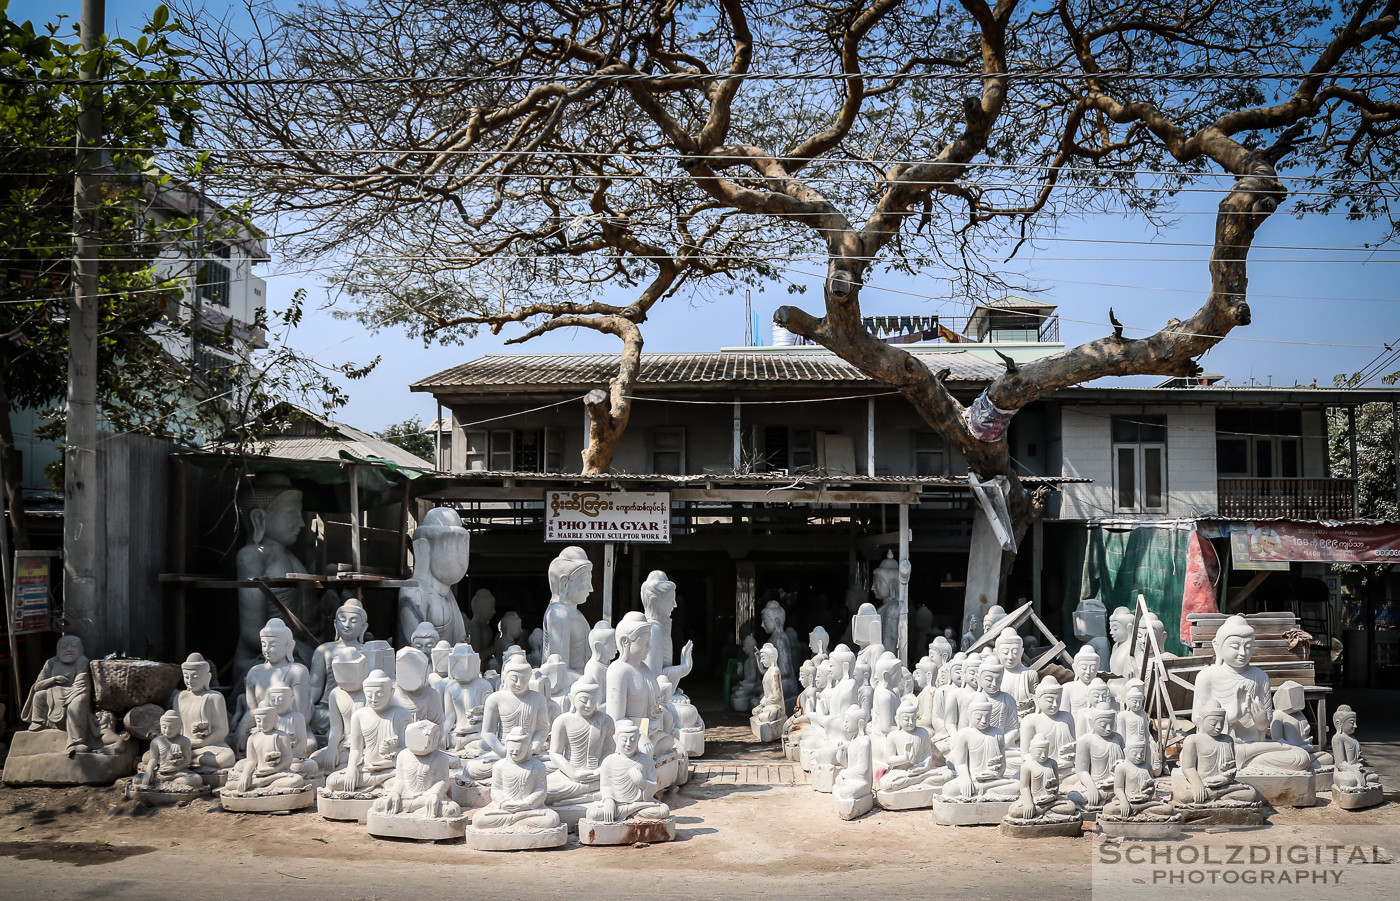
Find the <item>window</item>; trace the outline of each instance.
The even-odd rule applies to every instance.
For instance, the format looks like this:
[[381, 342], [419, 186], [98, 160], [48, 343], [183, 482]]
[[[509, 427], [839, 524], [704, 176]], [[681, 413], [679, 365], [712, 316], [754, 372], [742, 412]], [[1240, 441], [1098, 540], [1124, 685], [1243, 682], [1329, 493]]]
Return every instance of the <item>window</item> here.
[[1114, 490], [1115, 509], [1122, 512], [1164, 512], [1166, 504], [1166, 416], [1124, 415], [1110, 418], [1113, 443]]
[[1216, 413], [1217, 445], [1217, 471], [1220, 476], [1268, 479], [1273, 478], [1296, 478], [1301, 476], [1301, 415], [1298, 411], [1282, 410], [1235, 410], [1221, 409]]
[[489, 467], [492, 472], [508, 472], [513, 470], [514, 458], [514, 438], [516, 433], [512, 430], [492, 430], [490, 434], [489, 453]]
[[942, 438], [932, 431], [924, 430], [916, 430], [914, 436], [915, 476], [945, 476], [949, 474], [947, 448]]
[[668, 475], [678, 475], [685, 474], [685, 427], [664, 427], [654, 429], [652, 433], [651, 472], [655, 474]]
[[[231, 271], [229, 266], [216, 260], [206, 260], [201, 263], [197, 284], [197, 299], [219, 306], [228, 306], [230, 302]], [[226, 245], [212, 250], [211, 254], [225, 260], [229, 259], [229, 250]]]
[[562, 430], [555, 428], [518, 430], [500, 429], [485, 432], [467, 432], [466, 465], [468, 470], [483, 468], [498, 472], [559, 472], [562, 464]]
[[838, 430], [819, 431], [811, 429], [798, 429], [781, 426], [761, 426], [755, 425], [751, 433], [751, 446], [749, 450], [754, 463], [753, 471], [764, 472], [780, 470], [790, 472], [809, 470], [819, 465], [818, 454], [818, 434], [840, 434]]
[[[466, 471], [484, 471], [489, 469], [488, 460], [488, 451], [489, 433], [484, 430], [471, 430], [465, 432], [465, 460], [464, 465]], [[453, 433], [450, 429], [444, 429], [442, 437], [445, 460], [451, 462], [451, 441]]]

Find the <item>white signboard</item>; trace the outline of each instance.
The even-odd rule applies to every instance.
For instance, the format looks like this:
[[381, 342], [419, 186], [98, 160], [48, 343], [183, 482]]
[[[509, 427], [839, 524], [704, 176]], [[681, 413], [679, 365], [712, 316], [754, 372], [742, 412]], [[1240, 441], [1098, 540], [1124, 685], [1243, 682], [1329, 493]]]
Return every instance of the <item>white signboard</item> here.
[[545, 540], [564, 542], [597, 541], [614, 541], [656, 543], [670, 543], [670, 494], [666, 492], [637, 492], [560, 490], [545, 492]]

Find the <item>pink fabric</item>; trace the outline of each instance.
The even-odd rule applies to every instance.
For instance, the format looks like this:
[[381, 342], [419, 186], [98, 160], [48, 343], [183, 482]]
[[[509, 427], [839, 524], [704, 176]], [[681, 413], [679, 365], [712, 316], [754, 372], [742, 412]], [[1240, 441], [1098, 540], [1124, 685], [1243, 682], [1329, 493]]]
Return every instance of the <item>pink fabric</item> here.
[[1216, 597], [1215, 584], [1218, 580], [1220, 572], [1218, 556], [1210, 542], [1201, 536], [1198, 530], [1193, 530], [1188, 543], [1187, 567], [1181, 613], [1180, 632], [1183, 642], [1189, 644], [1191, 640], [1189, 615], [1195, 613], [1219, 613]]

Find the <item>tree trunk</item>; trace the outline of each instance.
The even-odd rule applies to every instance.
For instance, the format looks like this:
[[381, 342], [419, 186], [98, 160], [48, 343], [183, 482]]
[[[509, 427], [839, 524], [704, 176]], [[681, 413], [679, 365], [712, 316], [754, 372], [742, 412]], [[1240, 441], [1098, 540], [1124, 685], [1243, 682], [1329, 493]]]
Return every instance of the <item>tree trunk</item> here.
[[621, 317], [611, 317], [606, 330], [621, 337], [624, 343], [617, 374], [610, 380], [608, 390], [594, 389], [586, 394], [584, 400], [589, 418], [588, 442], [582, 453], [584, 475], [609, 474], [617, 445], [626, 429], [630, 416], [633, 392], [639, 373], [643, 338], [640, 330], [635, 323]]
[[23, 475], [20, 456], [15, 443], [11, 418], [12, 406], [5, 383], [3, 370], [0, 370], [0, 456], [3, 456], [4, 485], [14, 549], [27, 551], [31, 547], [28, 532], [22, 488]]

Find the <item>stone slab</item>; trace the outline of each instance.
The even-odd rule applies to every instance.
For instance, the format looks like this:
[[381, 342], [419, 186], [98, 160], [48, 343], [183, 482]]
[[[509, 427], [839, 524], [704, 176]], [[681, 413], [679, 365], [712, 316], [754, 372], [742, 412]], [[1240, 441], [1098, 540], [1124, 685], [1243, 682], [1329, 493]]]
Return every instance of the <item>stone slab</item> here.
[[1148, 840], [1173, 840], [1180, 837], [1184, 825], [1181, 819], [1154, 821], [1138, 821], [1101, 817], [1098, 822], [1098, 828], [1105, 836], [1129, 839]]
[[655, 770], [657, 781], [659, 787], [658, 794], [677, 784], [679, 776], [680, 762], [679, 754], [667, 760], [656, 763]]
[[697, 729], [684, 729], [679, 731], [679, 742], [687, 757], [694, 758], [703, 756], [705, 748], [705, 734], [703, 730]]
[[557, 828], [540, 830], [523, 830], [501, 829], [479, 830], [471, 825], [466, 828], [466, 840], [469, 848], [480, 851], [518, 851], [557, 848], [567, 844], [568, 828], [562, 822]]
[[561, 822], [565, 824], [570, 830], [577, 831], [581, 820], [586, 816], [588, 804], [569, 804], [549, 807], [560, 817]]
[[876, 790], [875, 798], [881, 808], [888, 810], [902, 810], [930, 808], [935, 800], [941, 796], [941, 789], [931, 786], [918, 786], [895, 791]]
[[999, 825], [1009, 812], [1014, 801], [973, 801], [969, 802], [951, 801], [940, 798], [931, 804], [935, 822], [940, 825], [959, 826], [990, 825]]
[[138, 786], [134, 780], [127, 785], [126, 796], [148, 806], [165, 806], [186, 803], [195, 799], [209, 796], [211, 789], [206, 785], [202, 785], [198, 790], [188, 791], [163, 790], [156, 788], [145, 788]]
[[489, 782], [477, 782], [471, 778], [460, 775], [454, 775], [449, 786], [449, 797], [465, 810], [483, 807], [490, 803], [491, 793]]
[[318, 813], [325, 819], [335, 821], [363, 822], [375, 799], [374, 797], [358, 798], [341, 798], [331, 797], [323, 790], [317, 792], [316, 803]]
[[1314, 773], [1274, 775], [1254, 775], [1242, 773], [1236, 777], [1239, 782], [1253, 786], [1260, 794], [1266, 802], [1276, 808], [1285, 807], [1297, 808], [1314, 806], [1316, 802], [1316, 786]]
[[122, 742], [113, 749], [114, 753], [76, 752], [71, 758], [67, 752], [68, 737], [65, 731], [53, 729], [38, 731], [19, 731], [12, 736], [9, 753], [0, 780], [9, 785], [109, 785], [134, 773], [136, 757], [134, 742]]
[[853, 799], [846, 798], [839, 796], [833, 796], [839, 818], [848, 821], [857, 819], [873, 810], [875, 801], [873, 794], [865, 794]]
[[1332, 795], [1334, 803], [1341, 809], [1352, 810], [1362, 809], [1377, 806], [1385, 801], [1382, 787], [1376, 787], [1361, 791], [1345, 791], [1334, 788]]
[[837, 772], [833, 766], [817, 765], [811, 771], [811, 777], [810, 784], [813, 790], [823, 793], [832, 793]]
[[1083, 818], [1076, 817], [1065, 821], [1040, 823], [1034, 822], [1015, 822], [1003, 818], [998, 829], [1003, 835], [1014, 838], [1078, 837], [1083, 834]]
[[1177, 804], [1177, 809], [1183, 820], [1183, 827], [1188, 830], [1215, 826], [1256, 826], [1265, 825], [1266, 819], [1263, 804], [1244, 806], [1220, 807], [1199, 807]]
[[798, 761], [804, 771], [810, 773], [813, 769], [815, 765], [815, 756], [816, 748], [811, 746], [800, 746]]
[[750, 718], [750, 725], [751, 731], [757, 741], [761, 743], [768, 743], [781, 739], [782, 722], [761, 722], [754, 718]]
[[580, 844], [595, 846], [608, 845], [629, 845], [639, 843], [655, 843], [673, 841], [676, 834], [675, 817], [660, 819], [634, 818], [618, 823], [603, 823], [583, 817], [577, 825]]
[[1333, 786], [1334, 769], [1328, 768], [1329, 769], [1318, 770], [1314, 772], [1315, 784], [1315, 789], [1318, 793], [1331, 791]]
[[411, 839], [423, 841], [446, 841], [460, 839], [464, 836], [468, 821], [467, 815], [447, 818], [434, 818], [412, 815], [398, 815], [379, 812], [371, 809], [365, 816], [366, 828], [370, 834], [378, 837]]
[[267, 795], [230, 795], [226, 792], [220, 794], [220, 803], [223, 809], [232, 812], [267, 813], [285, 813], [309, 808], [316, 804], [316, 795], [314, 786], [310, 785], [299, 791]]

